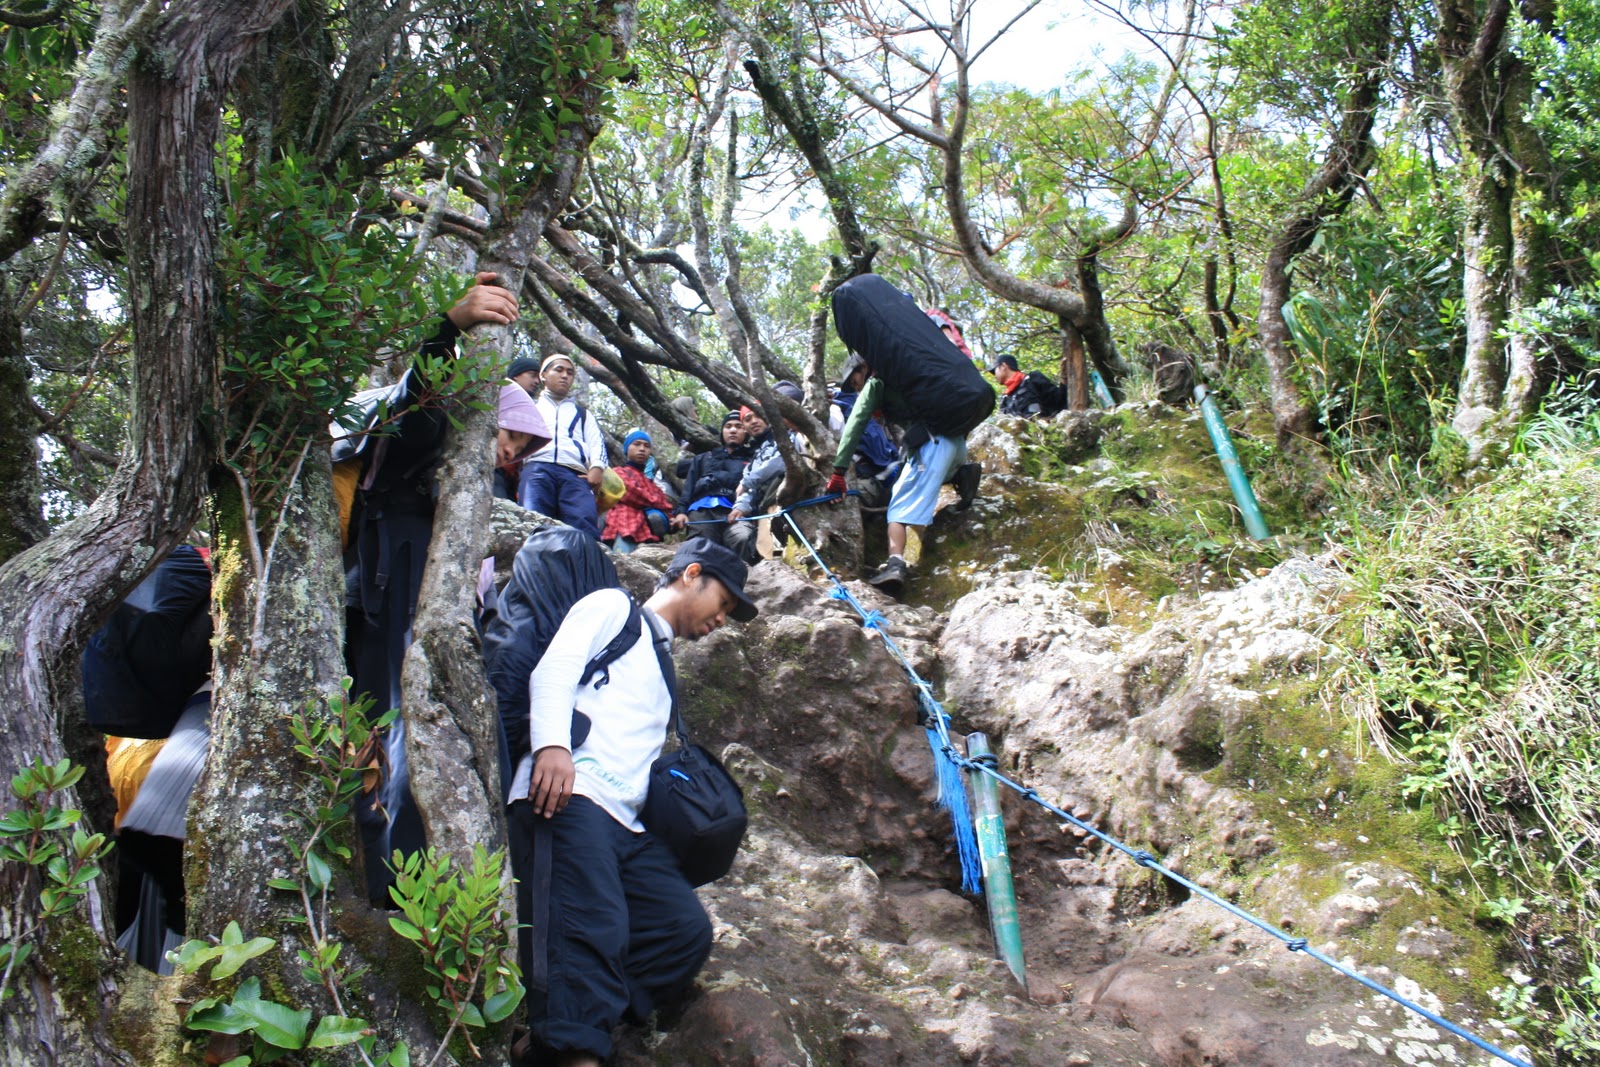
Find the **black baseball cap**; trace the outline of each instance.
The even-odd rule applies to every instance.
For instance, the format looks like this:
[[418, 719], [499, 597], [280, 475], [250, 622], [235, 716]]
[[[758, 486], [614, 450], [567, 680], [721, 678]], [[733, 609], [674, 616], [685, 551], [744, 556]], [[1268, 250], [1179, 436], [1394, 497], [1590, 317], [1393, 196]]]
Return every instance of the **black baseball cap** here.
[[707, 539], [695, 537], [681, 545], [673, 557], [671, 570], [686, 569], [690, 563], [700, 563], [703, 573], [708, 574], [720, 581], [734, 597], [737, 603], [729, 615], [738, 622], [749, 622], [757, 616], [759, 610], [744, 592], [744, 585], [748, 572], [747, 566], [734, 551]]
[[1013, 370], [1019, 370], [1018, 362], [1015, 356], [1007, 354], [997, 357], [988, 368], [991, 373], [995, 373], [1002, 364]]

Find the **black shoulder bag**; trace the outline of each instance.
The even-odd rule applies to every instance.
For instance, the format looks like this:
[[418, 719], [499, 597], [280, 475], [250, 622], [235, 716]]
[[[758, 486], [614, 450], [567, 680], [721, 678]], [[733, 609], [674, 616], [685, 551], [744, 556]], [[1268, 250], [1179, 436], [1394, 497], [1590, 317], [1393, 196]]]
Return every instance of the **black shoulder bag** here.
[[647, 797], [640, 818], [647, 831], [667, 843], [687, 880], [696, 887], [718, 880], [731, 869], [749, 822], [740, 786], [713, 754], [701, 746], [690, 742], [679, 714], [675, 670], [667, 644], [650, 625], [654, 648], [672, 699], [670, 724], [678, 739], [678, 748], [660, 755], [651, 768]]

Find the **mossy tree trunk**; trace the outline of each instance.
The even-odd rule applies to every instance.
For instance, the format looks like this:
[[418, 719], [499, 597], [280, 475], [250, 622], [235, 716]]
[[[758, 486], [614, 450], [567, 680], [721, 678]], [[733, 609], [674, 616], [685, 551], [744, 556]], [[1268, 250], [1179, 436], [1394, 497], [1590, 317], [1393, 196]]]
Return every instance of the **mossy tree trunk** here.
[[[54, 762], [64, 754], [54, 680], [70, 669], [86, 637], [125, 593], [188, 532], [199, 514], [211, 449], [204, 412], [213, 406], [216, 206], [213, 188], [222, 99], [244, 52], [281, 14], [288, 0], [194, 0], [165, 8], [129, 84], [127, 236], [134, 350], [131, 444], [105, 492], [81, 517], [0, 566], [0, 601], [9, 608], [0, 622], [0, 744], [5, 778], [37, 758]], [[35, 936], [39, 895], [29, 873], [9, 864], [0, 876], [0, 900], [16, 903], [0, 914], [0, 937], [29, 936], [41, 949], [13, 979], [16, 992], [0, 1011], [8, 1058], [25, 1063], [100, 1064], [129, 1062], [108, 1033], [106, 1005], [115, 1002], [119, 982], [107, 912], [96, 884], [76, 912]], [[57, 801], [64, 807], [76, 807], [70, 790]]]
[[1540, 27], [1551, 24], [1554, 5], [1537, 0], [1514, 5], [1510, 0], [1450, 0], [1439, 7], [1438, 43], [1453, 123], [1465, 152], [1462, 196], [1465, 209], [1463, 300], [1466, 337], [1461, 383], [1452, 426], [1467, 441], [1471, 462], [1480, 461], [1490, 449], [1505, 446], [1520, 420], [1533, 411], [1552, 377], [1527, 336], [1503, 334], [1507, 322], [1518, 310], [1534, 305], [1548, 293], [1550, 260], [1547, 215], [1555, 202], [1548, 151], [1527, 118], [1534, 91], [1534, 73], [1512, 43], [1514, 14]]

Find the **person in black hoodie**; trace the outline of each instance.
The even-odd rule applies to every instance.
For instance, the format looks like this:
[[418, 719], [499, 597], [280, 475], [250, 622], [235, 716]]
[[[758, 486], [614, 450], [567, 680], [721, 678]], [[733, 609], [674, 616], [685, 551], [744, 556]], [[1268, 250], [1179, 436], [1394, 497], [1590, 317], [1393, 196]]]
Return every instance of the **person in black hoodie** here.
[[702, 537], [726, 547], [727, 519], [751, 454], [746, 444], [746, 431], [739, 411], [730, 411], [724, 417], [721, 429], [722, 446], [693, 457], [684, 478], [680, 501], [671, 521], [674, 529], [686, 529], [689, 537]]

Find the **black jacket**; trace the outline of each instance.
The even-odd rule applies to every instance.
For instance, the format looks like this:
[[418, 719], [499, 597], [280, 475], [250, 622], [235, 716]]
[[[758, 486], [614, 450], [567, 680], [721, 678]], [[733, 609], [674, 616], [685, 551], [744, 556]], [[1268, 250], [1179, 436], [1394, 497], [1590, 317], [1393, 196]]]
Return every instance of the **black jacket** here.
[[1048, 417], [1057, 413], [1065, 406], [1062, 387], [1054, 383], [1039, 371], [1030, 371], [1025, 374], [1023, 382], [1012, 392], [1001, 397], [1000, 409], [1003, 414], [1024, 417]]
[[730, 451], [725, 445], [694, 456], [684, 479], [679, 503], [675, 510], [680, 515], [698, 499], [709, 496], [722, 496], [731, 499], [736, 497], [739, 483], [751, 455], [747, 447], [741, 446]]

